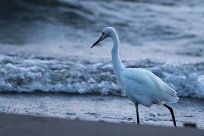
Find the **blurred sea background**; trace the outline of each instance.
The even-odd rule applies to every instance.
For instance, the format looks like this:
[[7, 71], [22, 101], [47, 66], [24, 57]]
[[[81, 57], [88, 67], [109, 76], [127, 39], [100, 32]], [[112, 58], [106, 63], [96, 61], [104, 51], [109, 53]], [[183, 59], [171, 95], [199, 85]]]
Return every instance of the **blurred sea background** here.
[[[107, 112], [98, 113], [95, 109], [87, 118], [86, 113], [78, 115], [78, 111], [76, 107], [74, 111], [68, 114], [63, 110], [63, 115], [58, 113], [62, 111], [58, 109], [60, 104], [67, 105], [73, 100], [82, 113], [84, 107], [80, 107], [80, 103], [77, 98], [88, 103], [101, 102], [106, 103], [110, 102], [109, 98], [113, 98], [120, 106], [120, 98], [124, 106], [125, 92], [118, 88], [112, 68], [110, 51], [113, 43], [110, 39], [102, 42], [99, 47], [92, 49], [90, 47], [99, 37], [103, 29], [108, 26], [115, 27], [120, 37], [120, 55], [126, 67], [142, 67], [150, 70], [164, 81], [176, 91], [180, 97], [186, 99], [177, 107], [182, 108], [193, 107], [194, 109], [185, 118], [183, 112], [179, 114], [181, 118], [180, 123], [193, 117], [196, 111], [195, 119], [191, 122], [197, 122], [202, 129], [204, 126], [203, 106], [204, 92], [204, 3], [202, 0], [134, 0], [82, 0], [84, 1], [76, 0], [2, 0], [0, 3], [0, 94], [0, 111], [35, 114], [72, 118], [77, 117], [88, 119], [95, 118], [93, 119], [108, 120], [102, 116]], [[123, 122], [131, 122], [134, 118], [133, 110], [130, 118], [118, 119], [109, 117], [108, 121]], [[26, 109], [40, 99], [45, 97], [48, 98], [37, 104], [39, 107], [32, 109]], [[89, 95], [93, 95], [99, 99], [90, 102]], [[53, 113], [42, 111], [50, 108], [55, 109]], [[57, 99], [58, 105], [53, 106], [52, 99]], [[65, 96], [71, 101], [64, 103]], [[162, 121], [152, 119], [150, 123], [158, 121], [162, 123]], [[159, 112], [155, 115], [149, 115], [150, 117], [159, 116]], [[30, 97], [27, 93], [33, 94], [31, 100]], [[67, 95], [76, 96], [71, 99]], [[119, 113], [115, 109], [112, 113]], [[102, 108], [107, 109], [108, 105]], [[44, 92], [48, 92], [46, 97]], [[163, 125], [166, 119], [163, 119]], [[27, 102], [30, 106], [25, 105]]]

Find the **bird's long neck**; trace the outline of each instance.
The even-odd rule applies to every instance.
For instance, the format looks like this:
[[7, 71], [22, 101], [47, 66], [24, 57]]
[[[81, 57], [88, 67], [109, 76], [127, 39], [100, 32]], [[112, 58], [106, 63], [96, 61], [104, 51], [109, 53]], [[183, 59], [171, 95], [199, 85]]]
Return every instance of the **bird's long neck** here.
[[118, 36], [116, 32], [113, 32], [111, 35], [111, 37], [113, 41], [113, 47], [111, 52], [112, 56], [112, 60], [114, 72], [115, 73], [117, 78], [120, 78], [121, 71], [125, 68], [124, 65], [123, 65], [119, 55], [119, 47], [118, 49], [119, 44], [119, 40]]

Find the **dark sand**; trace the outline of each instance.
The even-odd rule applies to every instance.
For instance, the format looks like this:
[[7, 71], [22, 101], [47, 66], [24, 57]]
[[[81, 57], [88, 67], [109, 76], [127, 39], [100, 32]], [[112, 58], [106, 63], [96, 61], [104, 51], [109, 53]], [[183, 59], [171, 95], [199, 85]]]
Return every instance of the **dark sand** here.
[[159, 136], [204, 136], [204, 131], [194, 128], [183, 128], [165, 127], [153, 126], [149, 126], [130, 124], [120, 124], [112, 123], [98, 122], [94, 122], [75, 120], [69, 120], [56, 118], [52, 118], [36, 116], [22, 115], [14, 114], [10, 114], [0, 113], [0, 135], [3, 136], [43, 136], [52, 136], [56, 135], [61, 136], [97, 136], [134, 136], [154, 136], [152, 135]]

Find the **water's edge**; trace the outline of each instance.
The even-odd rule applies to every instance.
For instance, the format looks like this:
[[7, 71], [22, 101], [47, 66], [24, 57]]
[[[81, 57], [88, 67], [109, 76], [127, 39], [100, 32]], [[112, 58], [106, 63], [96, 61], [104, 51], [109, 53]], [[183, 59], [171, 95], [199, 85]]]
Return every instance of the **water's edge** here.
[[[123, 97], [113, 96], [104, 96], [88, 95], [84, 96], [80, 95], [49, 94], [43, 94], [15, 94], [17, 95], [10, 94], [0, 95], [0, 112], [9, 113], [16, 113], [21, 114], [43, 116], [52, 117], [56, 117], [70, 119], [91, 120], [96, 121], [100, 121], [120, 123], [136, 123], [135, 109], [134, 104], [128, 99]], [[174, 109], [176, 120], [178, 126], [183, 126], [184, 123], [193, 123], [197, 124], [198, 128], [204, 128], [203, 122], [204, 118], [202, 113], [204, 112], [203, 103], [204, 101], [196, 99], [181, 98], [178, 103], [169, 105]], [[164, 106], [160, 106], [154, 105], [149, 108], [139, 105], [140, 118], [141, 124], [147, 124], [167, 126], [174, 126], [169, 112]]]

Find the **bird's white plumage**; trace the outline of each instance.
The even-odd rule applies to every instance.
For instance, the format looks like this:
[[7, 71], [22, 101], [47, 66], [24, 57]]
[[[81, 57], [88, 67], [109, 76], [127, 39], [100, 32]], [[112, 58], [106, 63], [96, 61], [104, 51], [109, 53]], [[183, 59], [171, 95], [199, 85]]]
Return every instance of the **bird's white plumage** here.
[[122, 71], [121, 76], [121, 83], [128, 97], [135, 103], [139, 103], [144, 105], [148, 107], [152, 105], [153, 104], [163, 104], [166, 102], [173, 103], [178, 101], [178, 98], [175, 91], [166, 84], [159, 78], [150, 71], [140, 68], [126, 68]]
[[116, 76], [116, 78], [121, 87], [126, 93], [130, 100], [134, 102], [134, 103], [141, 104], [145, 106], [149, 107], [153, 104], [162, 104], [167, 103], [165, 102], [172, 103], [177, 102], [179, 98], [177, 96], [175, 91], [161, 80], [160, 78], [155, 75], [150, 71], [142, 68], [127, 68], [123, 65], [119, 56], [119, 51], [118, 47], [119, 43], [119, 39], [117, 34], [114, 28], [110, 27], [108, 27], [103, 30], [102, 36], [99, 39], [92, 47], [93, 47], [99, 42], [108, 37], [111, 37], [113, 41], [113, 45], [112, 52], [111, 51], [112, 57], [113, 69]]

